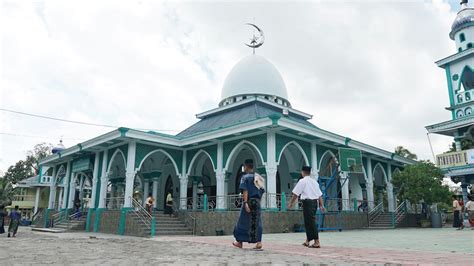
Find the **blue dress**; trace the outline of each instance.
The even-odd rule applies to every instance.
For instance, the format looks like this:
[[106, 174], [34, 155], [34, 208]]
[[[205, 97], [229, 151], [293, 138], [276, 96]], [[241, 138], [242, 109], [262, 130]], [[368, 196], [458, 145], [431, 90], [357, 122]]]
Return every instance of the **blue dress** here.
[[251, 210], [249, 214], [245, 209], [245, 204], [242, 204], [239, 218], [233, 232], [236, 241], [241, 242], [256, 243], [262, 241], [262, 234], [263, 230], [261, 216], [261, 211], [260, 200], [265, 190], [257, 188], [254, 184], [254, 173], [249, 173], [242, 176], [240, 186], [239, 188], [243, 191], [248, 191], [248, 204]]

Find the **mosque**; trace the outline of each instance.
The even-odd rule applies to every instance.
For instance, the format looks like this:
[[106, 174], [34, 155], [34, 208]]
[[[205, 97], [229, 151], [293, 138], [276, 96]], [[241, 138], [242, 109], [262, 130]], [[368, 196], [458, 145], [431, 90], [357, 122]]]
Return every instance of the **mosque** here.
[[[327, 209], [344, 212], [362, 212], [366, 221], [368, 211], [378, 208], [393, 213], [397, 207], [396, 193], [391, 182], [392, 174], [415, 162], [393, 153], [323, 129], [310, 122], [312, 115], [299, 110], [292, 106], [282, 74], [268, 59], [254, 52], [263, 42], [263, 32], [259, 29], [261, 36], [255, 37], [249, 45], [254, 51], [236, 63], [226, 78], [222, 88], [222, 97], [216, 108], [197, 114], [197, 122], [175, 136], [152, 131], [143, 131], [122, 127], [68, 148], [60, 146], [55, 149], [54, 154], [40, 161], [40, 174], [29, 181], [31, 187], [40, 187], [36, 193], [48, 188], [48, 205], [43, 212], [40, 227], [48, 227], [64, 222], [79, 202], [84, 213], [86, 230], [127, 234], [134, 222], [143, 222], [155, 233], [155, 224], [162, 217], [154, 216], [148, 218], [142, 207], [149, 192], [156, 200], [154, 208], [159, 212], [164, 209], [166, 195], [170, 191], [174, 199], [174, 207], [179, 218], [186, 219], [186, 213], [200, 213], [208, 216], [238, 211], [240, 194], [238, 188], [243, 161], [250, 157], [255, 163], [257, 172], [264, 176], [266, 181], [266, 194], [262, 203], [265, 212], [277, 213], [286, 211], [285, 200], [298, 180], [302, 165], [311, 165], [314, 179], [332, 178], [335, 182], [331, 188], [326, 184], [328, 192]], [[343, 148], [357, 151], [360, 156], [360, 172], [341, 171], [339, 152]], [[104, 227], [116, 226], [107, 231]]]

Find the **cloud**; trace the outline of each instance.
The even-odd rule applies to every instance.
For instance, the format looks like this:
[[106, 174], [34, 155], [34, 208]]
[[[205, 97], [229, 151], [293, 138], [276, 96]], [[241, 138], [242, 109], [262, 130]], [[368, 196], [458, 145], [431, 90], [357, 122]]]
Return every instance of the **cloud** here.
[[[0, 103], [2, 107], [68, 119], [157, 130], [181, 130], [195, 122], [194, 114], [216, 107], [220, 99], [220, 90], [226, 75], [237, 61], [252, 52], [243, 45], [253, 32], [243, 23], [255, 21], [266, 33], [266, 43], [256, 51], [273, 62], [283, 75], [293, 107], [314, 115], [313, 123], [322, 128], [389, 150], [401, 144], [424, 158], [432, 158], [423, 126], [450, 119], [449, 113], [442, 108], [448, 104], [445, 74], [433, 62], [455, 52], [454, 45], [448, 37], [449, 28], [455, 14], [444, 1], [384, 3], [372, 2], [282, 2], [228, 2], [210, 3], [206, 2], [90, 1], [4, 1], [2, 23], [9, 26], [2, 29], [2, 87]], [[68, 124], [0, 113], [1, 132], [10, 132], [47, 138], [0, 136], [0, 169], [5, 169], [19, 159], [35, 144], [42, 141], [56, 143], [62, 135], [65, 139], [65, 145], [70, 146], [108, 131], [109, 129]], [[450, 138], [431, 136], [435, 152], [440, 153], [447, 149]]]

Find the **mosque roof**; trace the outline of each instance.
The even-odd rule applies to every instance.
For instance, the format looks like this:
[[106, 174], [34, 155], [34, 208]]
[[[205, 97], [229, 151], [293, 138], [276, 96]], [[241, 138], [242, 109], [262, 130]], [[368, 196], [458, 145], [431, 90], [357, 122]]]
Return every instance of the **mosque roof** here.
[[287, 90], [282, 76], [275, 66], [265, 58], [256, 54], [252, 54], [240, 60], [232, 69], [226, 78], [222, 90], [222, 98], [223, 100], [227, 98], [240, 95], [257, 94], [261, 94], [275, 96], [288, 100]]
[[[263, 118], [273, 115], [282, 115], [282, 108], [279, 108], [261, 101], [255, 100], [243, 105], [239, 105], [234, 108], [224, 110], [202, 118], [201, 120], [178, 134], [177, 137], [182, 138], [215, 130]], [[304, 117], [290, 112], [286, 117], [292, 120], [307, 126], [317, 127], [311, 123]]]
[[449, 35], [452, 40], [454, 40], [454, 36], [457, 32], [463, 28], [473, 25], [474, 21], [474, 8], [470, 8], [466, 7], [461, 10], [458, 13], [452, 25], [450, 34]]

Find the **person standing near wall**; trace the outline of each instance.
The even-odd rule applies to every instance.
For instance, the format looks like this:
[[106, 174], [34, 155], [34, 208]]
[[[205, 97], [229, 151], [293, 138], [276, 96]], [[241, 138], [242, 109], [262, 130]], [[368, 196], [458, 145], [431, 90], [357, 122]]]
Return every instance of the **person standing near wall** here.
[[462, 212], [462, 207], [457, 198], [455, 195], [452, 196], [453, 200], [453, 227], [457, 228], [457, 230], [461, 230], [464, 228], [463, 221], [461, 216]]
[[12, 238], [13, 237], [17, 237], [16, 236], [18, 230], [18, 227], [20, 223], [21, 215], [19, 211], [19, 206], [15, 206], [15, 208], [11, 211], [9, 216], [10, 218], [10, 222], [8, 230], [8, 237], [10, 237], [12, 233]]
[[4, 206], [2, 205], [0, 205], [0, 234], [4, 234], [5, 233], [4, 224], [4, 219], [6, 215], [5, 211], [4, 210]]
[[[306, 239], [302, 246], [313, 248], [320, 248], [320, 243], [319, 239], [318, 230], [316, 226], [316, 213], [318, 206], [318, 202], [321, 211], [324, 211], [323, 199], [322, 198], [323, 193], [321, 191], [318, 183], [315, 179], [310, 176], [311, 172], [311, 167], [307, 166], [303, 166], [301, 173], [303, 178], [298, 181], [292, 192], [293, 194], [291, 199], [288, 205], [288, 209], [290, 209], [294, 206], [299, 196], [303, 202], [303, 210], [305, 229], [306, 235]], [[310, 242], [314, 240], [314, 244], [310, 245]]]

